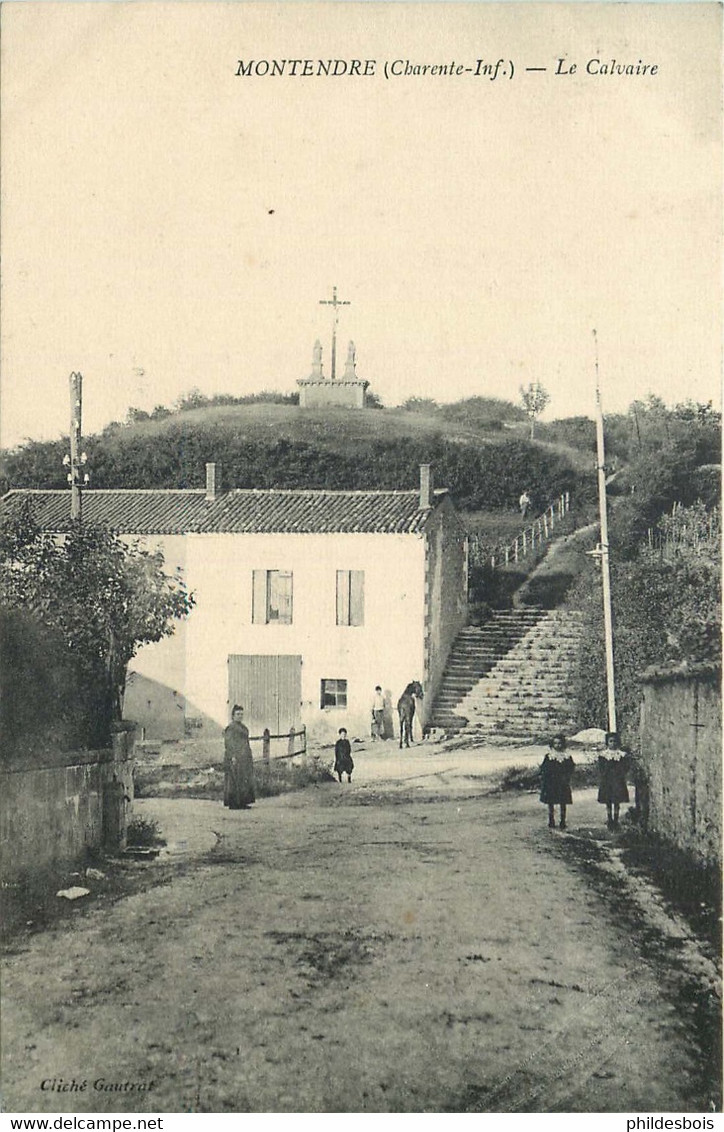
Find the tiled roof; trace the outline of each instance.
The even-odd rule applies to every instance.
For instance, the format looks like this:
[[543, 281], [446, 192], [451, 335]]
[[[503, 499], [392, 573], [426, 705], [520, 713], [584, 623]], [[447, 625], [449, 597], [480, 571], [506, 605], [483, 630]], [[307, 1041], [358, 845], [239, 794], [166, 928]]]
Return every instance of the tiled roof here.
[[[180, 534], [194, 529], [207, 507], [204, 490], [178, 490], [159, 491], [131, 490], [88, 490], [83, 491], [82, 506], [83, 519], [89, 523], [103, 525], [118, 533], [151, 534]], [[10, 491], [0, 502], [0, 513], [6, 515], [17, 511], [24, 500], [30, 501], [35, 520], [42, 529], [61, 533], [70, 523], [70, 490], [18, 490]]]
[[[415, 533], [423, 531], [430, 511], [420, 510], [418, 491], [253, 490], [237, 489], [220, 494], [214, 502], [207, 502], [204, 490], [112, 490], [88, 489], [83, 492], [82, 513], [86, 522], [103, 525], [118, 533], [132, 534], [235, 533]], [[37, 524], [48, 531], [64, 531], [70, 521], [70, 492], [66, 490], [18, 490], [10, 492], [0, 500], [0, 513], [5, 515], [17, 512], [23, 500], [30, 500]], [[435, 491], [435, 503], [439, 503], [446, 492]]]

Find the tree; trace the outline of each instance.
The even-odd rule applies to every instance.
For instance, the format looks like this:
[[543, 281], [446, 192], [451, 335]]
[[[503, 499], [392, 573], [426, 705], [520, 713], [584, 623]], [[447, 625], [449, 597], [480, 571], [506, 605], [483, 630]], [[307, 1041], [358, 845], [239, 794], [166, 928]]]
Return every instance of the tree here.
[[178, 398], [175, 404], [176, 411], [183, 412], [205, 407], [209, 404], [209, 398], [200, 391], [198, 387], [193, 387], [190, 391]]
[[41, 530], [35, 522], [30, 504], [26, 502], [17, 514], [0, 523], [0, 606], [12, 608], [23, 604], [36, 621], [61, 635], [95, 706], [96, 732], [93, 739], [100, 745], [106, 744], [111, 721], [121, 717], [127, 666], [141, 645], [160, 640], [174, 632], [174, 621], [189, 615], [194, 601], [179, 573], [165, 574], [162, 552], [145, 550], [137, 541], [128, 546], [105, 528], [73, 521], [61, 539]]
[[439, 408], [438, 403], [433, 398], [413, 396], [406, 399], [400, 406], [405, 411], [422, 413], [431, 415], [437, 412]]
[[530, 419], [530, 439], [534, 439], [535, 420], [543, 411], [550, 401], [550, 395], [539, 382], [530, 382], [527, 387], [521, 385], [519, 389], [522, 406]]

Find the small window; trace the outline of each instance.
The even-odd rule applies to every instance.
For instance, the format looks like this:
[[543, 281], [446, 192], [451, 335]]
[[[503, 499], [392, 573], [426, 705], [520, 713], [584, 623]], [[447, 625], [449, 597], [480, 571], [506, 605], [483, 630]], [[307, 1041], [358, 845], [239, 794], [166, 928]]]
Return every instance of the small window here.
[[266, 624], [270, 623], [285, 624], [292, 624], [292, 586], [293, 576], [291, 572], [278, 570], [253, 570], [253, 598], [252, 621], [256, 624]]
[[364, 571], [354, 570], [337, 570], [336, 575], [336, 625], [355, 626], [360, 626], [364, 624]]
[[321, 684], [321, 708], [347, 708], [347, 680], [339, 679], [322, 679]]

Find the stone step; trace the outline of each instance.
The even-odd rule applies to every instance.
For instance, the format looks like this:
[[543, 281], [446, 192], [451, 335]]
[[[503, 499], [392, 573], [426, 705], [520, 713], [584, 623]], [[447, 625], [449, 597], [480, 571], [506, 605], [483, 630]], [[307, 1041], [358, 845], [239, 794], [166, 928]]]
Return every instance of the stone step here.
[[549, 733], [561, 730], [567, 730], [576, 725], [571, 716], [560, 715], [551, 717], [531, 719], [503, 719], [487, 721], [483, 723], [471, 720], [464, 727], [466, 733], [479, 734], [493, 733], [504, 731], [511, 733]]
[[570, 680], [581, 639], [581, 614], [563, 609], [548, 611], [538, 608], [521, 608], [496, 612], [483, 626], [465, 628], [456, 639], [442, 679], [432, 715], [433, 725], [485, 734], [539, 735], [564, 726], [571, 716]]
[[480, 714], [467, 710], [454, 713], [467, 716], [471, 723], [481, 723], [504, 719], [524, 719], [556, 718], [562, 715], [570, 714], [570, 705], [561, 705], [556, 708], [551, 707], [545, 710], [515, 711], [493, 710]]
[[542, 703], [528, 703], [520, 702], [511, 704], [501, 700], [494, 701], [484, 704], [465, 704], [453, 705], [445, 708], [457, 714], [466, 715], [471, 718], [480, 719], [498, 717], [506, 715], [524, 716], [556, 713], [569, 711], [573, 708], [570, 700]]

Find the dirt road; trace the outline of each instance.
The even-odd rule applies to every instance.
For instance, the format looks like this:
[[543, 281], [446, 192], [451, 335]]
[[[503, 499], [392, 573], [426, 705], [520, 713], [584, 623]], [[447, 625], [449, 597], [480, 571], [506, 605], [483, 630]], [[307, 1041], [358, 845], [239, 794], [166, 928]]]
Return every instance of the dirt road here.
[[712, 957], [641, 880], [630, 881], [615, 855], [598, 849], [587, 834], [602, 821], [591, 790], [576, 793], [568, 834], [547, 831], [544, 809], [533, 796], [486, 795], [487, 775], [500, 755], [433, 755], [419, 751], [401, 758], [389, 750], [357, 756], [356, 780], [260, 801], [251, 812], [227, 812], [216, 802], [154, 799], [137, 803], [140, 814], [157, 818], [169, 840], [169, 851], [148, 869], [149, 888], [113, 903], [78, 904], [77, 916], [17, 941], [3, 966], [3, 1092], [9, 1111], [583, 1112], [707, 1111], [719, 1104], [701, 1022], [718, 984]]

